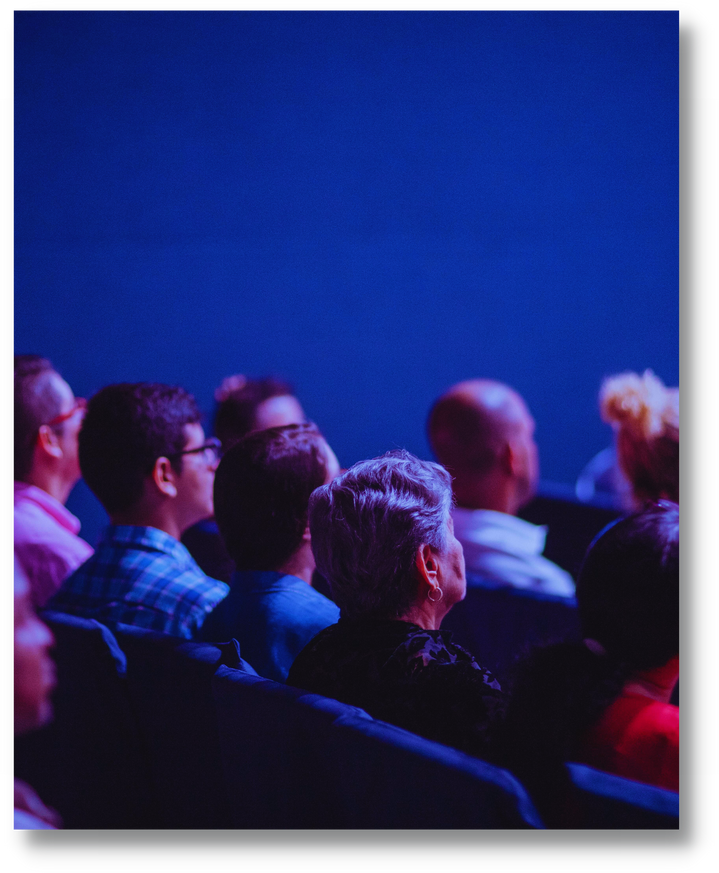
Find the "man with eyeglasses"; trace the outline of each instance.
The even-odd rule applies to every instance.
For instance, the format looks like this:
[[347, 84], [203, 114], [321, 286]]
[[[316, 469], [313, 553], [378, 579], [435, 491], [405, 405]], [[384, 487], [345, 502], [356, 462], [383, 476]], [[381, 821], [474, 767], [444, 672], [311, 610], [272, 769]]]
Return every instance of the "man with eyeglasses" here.
[[78, 460], [78, 436], [84, 413], [85, 401], [74, 396], [73, 391], [48, 360], [36, 355], [17, 355], [14, 360], [14, 546], [16, 558], [29, 583], [31, 598], [35, 607], [42, 607], [57, 590], [64, 579], [93, 553], [93, 549], [79, 536], [80, 521], [64, 507], [71, 491], [81, 475]]
[[111, 523], [98, 544], [95, 554], [70, 576], [50, 602], [48, 607], [112, 625], [119, 622], [134, 625], [189, 639], [195, 635], [210, 612], [228, 594], [228, 585], [205, 575], [179, 540], [185, 529], [213, 513], [213, 482], [219, 458], [219, 441], [206, 440], [195, 399], [182, 388], [154, 383], [121, 384], [106, 386], [89, 401], [79, 441], [79, 463], [85, 481], [107, 511]]

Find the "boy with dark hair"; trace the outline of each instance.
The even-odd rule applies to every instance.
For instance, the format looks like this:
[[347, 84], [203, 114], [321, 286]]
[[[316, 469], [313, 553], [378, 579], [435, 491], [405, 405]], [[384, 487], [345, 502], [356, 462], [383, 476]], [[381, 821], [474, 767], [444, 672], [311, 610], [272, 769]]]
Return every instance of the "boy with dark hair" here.
[[[258, 379], [249, 379], [242, 374], [235, 374], [224, 379], [214, 393], [217, 405], [214, 417], [214, 434], [220, 441], [225, 452], [252, 431], [306, 422], [306, 416], [289, 383], [275, 377], [265, 377]], [[214, 518], [206, 518], [186, 530], [182, 537], [182, 541], [204, 572], [228, 583], [236, 567], [224, 545]]]
[[215, 440], [206, 441], [195, 399], [180, 387], [149, 383], [107, 385], [90, 400], [79, 443], [80, 466], [86, 482], [108, 512], [111, 523], [97, 547], [96, 554], [68, 578], [50, 604], [52, 608], [111, 624], [122, 622], [192, 639], [208, 614], [227, 594], [227, 585], [204, 574], [179, 540], [184, 529], [213, 513], [212, 490], [219, 449]]
[[252, 432], [229, 450], [218, 467], [214, 491], [216, 520], [229, 553], [236, 563], [229, 596], [211, 616], [201, 632], [206, 640], [225, 640], [234, 636], [241, 641], [243, 654], [260, 675], [283, 683], [296, 654], [321, 630], [339, 620], [339, 611], [334, 603], [312, 588], [312, 575], [315, 568], [308, 524], [309, 495], [318, 487], [332, 480], [339, 472], [339, 464], [331, 449], [314, 424], [296, 424]]

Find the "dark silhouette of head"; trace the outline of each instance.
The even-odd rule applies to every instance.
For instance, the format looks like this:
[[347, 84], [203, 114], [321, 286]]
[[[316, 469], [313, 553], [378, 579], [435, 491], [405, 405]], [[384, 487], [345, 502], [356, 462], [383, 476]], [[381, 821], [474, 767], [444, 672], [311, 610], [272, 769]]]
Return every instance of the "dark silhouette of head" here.
[[276, 570], [282, 567], [303, 544], [307, 532], [309, 499], [313, 491], [338, 474], [339, 466], [336, 457], [315, 425], [310, 422], [254, 431], [244, 437], [225, 453], [216, 472], [214, 488], [215, 517], [226, 547], [238, 570]]
[[597, 640], [612, 657], [637, 669], [649, 669], [663, 664], [679, 652], [679, 506], [668, 501], [659, 501], [612, 524], [601, 533], [590, 546], [578, 578], [576, 593], [581, 623], [585, 637]]

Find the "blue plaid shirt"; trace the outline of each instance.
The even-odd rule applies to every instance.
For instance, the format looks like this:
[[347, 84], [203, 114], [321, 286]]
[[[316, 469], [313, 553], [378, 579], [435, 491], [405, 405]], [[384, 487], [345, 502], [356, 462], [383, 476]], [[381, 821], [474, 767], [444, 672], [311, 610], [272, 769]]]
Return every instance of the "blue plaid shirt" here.
[[172, 536], [158, 529], [150, 527], [112, 525], [107, 528], [93, 555], [63, 582], [59, 590], [47, 605], [48, 608], [110, 624], [121, 622], [191, 639], [217, 604], [225, 598], [229, 590], [225, 583], [206, 576], [200, 569], [184, 546]]

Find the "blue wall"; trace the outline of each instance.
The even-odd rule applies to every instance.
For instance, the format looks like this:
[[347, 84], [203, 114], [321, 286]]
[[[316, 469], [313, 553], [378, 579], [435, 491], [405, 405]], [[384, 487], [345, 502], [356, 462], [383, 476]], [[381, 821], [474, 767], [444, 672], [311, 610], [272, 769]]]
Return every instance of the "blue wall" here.
[[[678, 14], [674, 12], [151, 13], [17, 12], [16, 17], [16, 351], [47, 354], [80, 395], [113, 381], [156, 380], [184, 384], [210, 415], [213, 389], [229, 372], [276, 373], [292, 380], [306, 409], [326, 433], [343, 466], [400, 445], [429, 458], [423, 423], [432, 400], [454, 381], [478, 375], [506, 380], [524, 394], [537, 420], [543, 479], [571, 482], [588, 459], [611, 439], [597, 414], [596, 393], [605, 373], [652, 367], [667, 383], [678, 384]], [[79, 489], [70, 500], [91, 532], [98, 516], [91, 499]]]

